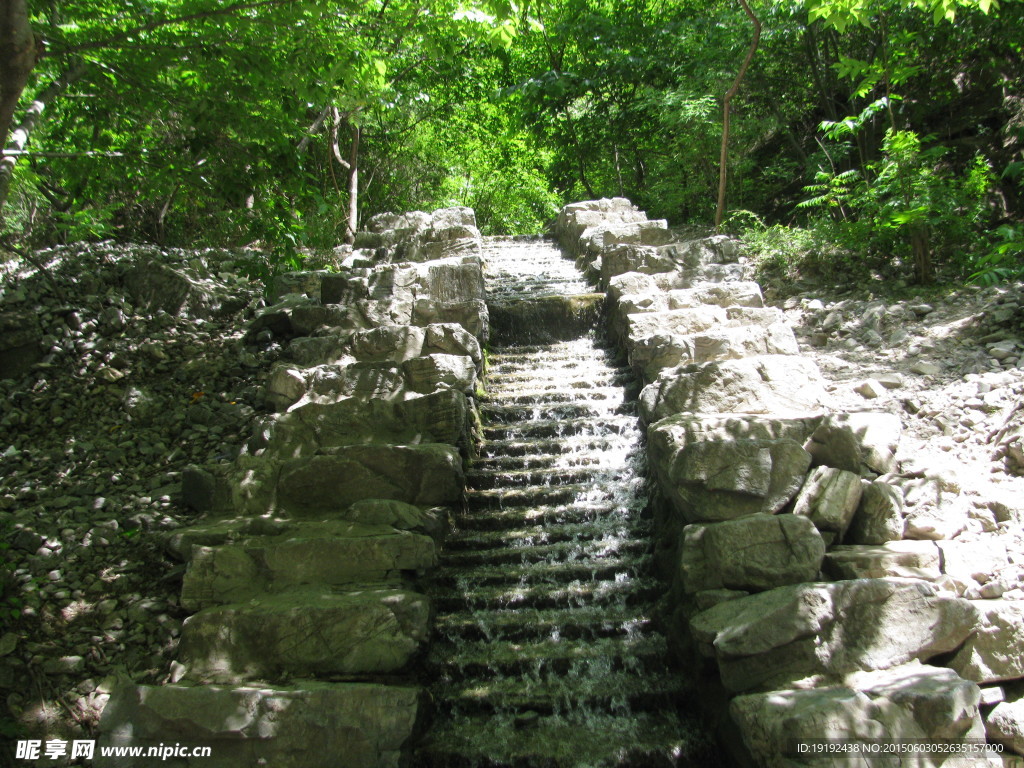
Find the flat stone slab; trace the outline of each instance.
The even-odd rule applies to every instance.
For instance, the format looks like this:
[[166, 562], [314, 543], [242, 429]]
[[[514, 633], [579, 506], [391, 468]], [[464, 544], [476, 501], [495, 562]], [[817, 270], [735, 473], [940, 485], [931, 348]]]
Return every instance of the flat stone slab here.
[[341, 592], [320, 588], [297, 589], [252, 599], [245, 603], [208, 608], [188, 618], [183, 624], [179, 655], [187, 679], [199, 682], [237, 683], [286, 675], [302, 676], [355, 675], [393, 673], [403, 669], [423, 645], [430, 630], [428, 599], [419, 593], [398, 589], [371, 587]]
[[287, 532], [276, 535], [253, 536], [235, 543], [219, 546], [194, 546], [185, 554], [189, 564], [183, 579], [181, 603], [185, 609], [195, 610], [219, 604], [243, 601], [263, 593], [279, 592], [290, 587], [313, 584], [328, 586], [359, 582], [377, 582], [398, 581], [403, 571], [424, 573], [438, 564], [435, 541], [428, 536], [383, 525], [370, 525], [339, 521], [329, 522], [292, 524]]
[[933, 581], [941, 576], [940, 553], [934, 542], [902, 540], [876, 545], [843, 545], [832, 548], [825, 556], [823, 568], [828, 575], [838, 580], [897, 577], [922, 579]]
[[[298, 686], [125, 686], [115, 690], [104, 711], [100, 724], [99, 746], [149, 748], [163, 745], [206, 746], [211, 749], [210, 757], [174, 759], [173, 765], [190, 767], [245, 768], [262, 765], [278, 768], [336, 768], [342, 760], [346, 768], [398, 768], [413, 734], [421, 706], [422, 690], [413, 687], [355, 683], [325, 683], [310, 681]], [[98, 759], [96, 765], [112, 768], [135, 768], [141, 763], [137, 757]], [[158, 757], [148, 760], [158, 765]]]

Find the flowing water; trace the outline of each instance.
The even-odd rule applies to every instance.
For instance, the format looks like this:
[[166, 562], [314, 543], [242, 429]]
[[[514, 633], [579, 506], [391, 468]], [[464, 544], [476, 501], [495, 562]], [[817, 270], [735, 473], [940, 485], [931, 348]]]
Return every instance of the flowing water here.
[[[587, 337], [541, 346], [511, 345], [491, 350], [487, 402], [481, 405], [486, 442], [482, 456], [468, 472], [467, 505], [449, 542], [433, 587], [438, 632], [430, 654], [436, 721], [420, 753], [420, 766], [544, 766], [574, 768], [589, 766], [710, 766], [706, 741], [687, 706], [683, 672], [668, 668], [666, 642], [656, 622], [655, 602], [663, 589], [652, 573], [642, 432], [635, 415], [635, 380], [596, 331]], [[485, 251], [489, 297], [506, 300], [587, 293], [592, 290], [555, 247], [543, 241], [490, 240]]]

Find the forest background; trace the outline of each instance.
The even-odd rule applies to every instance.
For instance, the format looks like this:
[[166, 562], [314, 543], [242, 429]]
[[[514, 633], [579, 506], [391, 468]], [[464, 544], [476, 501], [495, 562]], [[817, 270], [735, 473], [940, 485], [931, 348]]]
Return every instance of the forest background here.
[[[304, 0], [3, 0], [0, 4], [0, 210], [4, 251], [30, 259], [32, 249], [82, 239], [241, 249], [240, 265], [253, 275], [272, 276], [353, 239], [355, 229], [377, 212], [471, 205], [485, 234], [541, 233], [563, 202], [619, 195], [677, 226], [720, 229], [743, 236], [764, 272], [795, 278], [990, 282], [1021, 277], [1024, 258], [1024, 4], [1016, 0], [539, 0], [311, 2]], [[721, 180], [727, 180], [722, 210], [716, 212]]]

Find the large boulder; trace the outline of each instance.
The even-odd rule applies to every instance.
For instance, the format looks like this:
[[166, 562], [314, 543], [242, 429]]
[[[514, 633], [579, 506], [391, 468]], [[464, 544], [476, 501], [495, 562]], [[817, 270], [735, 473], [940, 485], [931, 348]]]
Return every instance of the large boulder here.
[[989, 742], [1002, 745], [1020, 755], [1024, 755], [1024, 699], [1011, 702], [1003, 702], [996, 705], [985, 720], [986, 734]]
[[300, 523], [279, 534], [247, 537], [231, 544], [216, 546], [193, 546], [187, 554], [188, 566], [183, 579], [181, 601], [183, 608], [194, 610], [218, 604], [243, 601], [261, 594], [280, 591], [296, 586], [398, 581], [403, 572], [422, 573], [434, 567], [437, 561], [435, 541], [427, 536], [383, 525], [363, 524], [344, 521]]
[[901, 490], [881, 480], [876, 480], [871, 482], [864, 481], [860, 503], [851, 521], [847, 538], [849, 542], [856, 544], [883, 544], [887, 542], [901, 540], [904, 530], [903, 507], [903, 495]]
[[647, 424], [677, 413], [745, 413], [783, 415], [818, 410], [826, 399], [820, 373], [813, 361], [797, 356], [770, 355], [751, 358], [682, 366], [662, 371], [656, 380], [642, 391], [640, 399], [641, 414]]
[[767, 440], [708, 441], [689, 443], [671, 456], [656, 455], [654, 463], [659, 486], [682, 518], [690, 522], [721, 521], [759, 513], [775, 513], [782, 509], [799, 489], [810, 464], [810, 456], [793, 439]]
[[[115, 690], [103, 713], [100, 725], [100, 747], [143, 749], [177, 743], [210, 747], [212, 757], [176, 758], [173, 764], [195, 768], [214, 763], [220, 768], [251, 768], [257, 764], [281, 768], [335, 768], [343, 754], [345, 768], [399, 768], [421, 715], [422, 690], [413, 687], [359, 683], [329, 683], [308, 681], [299, 686], [256, 685], [231, 687], [170, 685], [161, 687], [126, 685]], [[139, 764], [138, 757], [97, 757], [96, 765], [106, 768], [133, 768]]]
[[361, 445], [343, 446], [328, 454], [283, 462], [277, 485], [277, 504], [280, 509], [302, 516], [320, 516], [331, 513], [364, 499], [392, 499], [420, 506], [444, 505], [458, 501], [463, 494], [464, 480], [461, 457], [455, 447], [439, 444], [422, 444], [403, 446], [381, 445]]
[[324, 450], [345, 445], [376, 443], [405, 444], [426, 443], [446, 443], [467, 449], [473, 420], [469, 401], [463, 393], [450, 389], [443, 389], [423, 396], [415, 396], [405, 400], [348, 398], [326, 403], [309, 402], [299, 405], [269, 424], [263, 435], [264, 455], [287, 459], [313, 455]]
[[958, 648], [973, 630], [978, 612], [969, 601], [941, 594], [929, 583], [915, 580], [889, 579], [863, 579], [859, 580], [787, 586], [725, 602], [690, 618], [690, 628], [700, 647], [716, 656], [725, 688], [733, 692], [788, 686], [798, 681], [839, 679], [853, 672], [888, 668], [914, 660], [923, 660]]
[[760, 591], [816, 579], [825, 553], [825, 546], [820, 534], [808, 519], [791, 515], [755, 515], [717, 523], [691, 525], [684, 527], [679, 576], [686, 593], [718, 589]]
[[808, 517], [820, 531], [834, 534], [836, 542], [842, 541], [848, 527], [858, 507], [862, 492], [860, 476], [854, 473], [829, 467], [819, 466], [813, 470], [793, 502], [793, 514]]
[[728, 327], [688, 335], [657, 333], [633, 340], [629, 345], [629, 361], [637, 375], [646, 383], [653, 381], [662, 370], [681, 365], [745, 358], [761, 355], [796, 355], [800, 351], [791, 327], [785, 323], [777, 323], [767, 327], [753, 326]]
[[401, 589], [373, 587], [341, 592], [322, 587], [298, 589], [253, 598], [244, 603], [210, 607], [189, 617], [183, 625], [178, 657], [186, 677], [194, 682], [233, 683], [291, 675], [302, 677], [395, 673], [405, 668], [425, 643], [430, 628], [428, 599], [420, 594]]
[[717, 330], [726, 327], [758, 326], [765, 327], [785, 322], [785, 318], [777, 308], [749, 307], [723, 307], [715, 305], [701, 305], [693, 307], [682, 308], [656, 312], [636, 312], [626, 316], [626, 326], [629, 339], [638, 339], [655, 333], [685, 335]]
[[896, 454], [902, 429], [900, 418], [894, 414], [878, 412], [855, 412], [830, 415], [824, 419], [812, 435], [807, 448], [814, 457], [815, 463], [862, 474], [868, 472], [883, 474], [890, 472], [895, 468]]
[[[977, 756], [951, 757], [949, 751], [917, 752], [910, 755], [882, 755], [859, 757], [848, 754], [828, 756], [813, 751], [815, 745], [831, 742], [849, 749], [864, 741], [866, 749], [876, 742], [903, 743], [912, 748], [915, 741], [976, 745], [985, 736], [979, 712], [980, 691], [975, 684], [963, 680], [948, 669], [912, 664], [891, 669], [859, 675], [853, 685], [801, 690], [783, 690], [739, 696], [730, 703], [730, 715], [756, 765], [766, 768], [797, 768], [801, 766], [883, 766], [912, 765], [921, 767], [966, 768], [979, 765]], [[808, 748], [801, 753], [800, 744]]]
[[976, 630], [949, 663], [950, 667], [966, 678], [981, 683], [1024, 678], [1024, 602], [998, 599], [975, 601], [979, 616]]
[[589, 228], [606, 222], [619, 223], [642, 222], [647, 220], [646, 214], [635, 206], [627, 198], [615, 197], [574, 203], [564, 206], [559, 213], [555, 226], [555, 230], [562, 245], [573, 254], [578, 252], [580, 235]]

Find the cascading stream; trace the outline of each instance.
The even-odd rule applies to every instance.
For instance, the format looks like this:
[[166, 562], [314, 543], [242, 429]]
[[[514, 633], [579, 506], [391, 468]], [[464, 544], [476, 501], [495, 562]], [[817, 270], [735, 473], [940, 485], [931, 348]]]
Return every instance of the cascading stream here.
[[[437, 678], [431, 690], [439, 717], [419, 754], [422, 766], [672, 766], [709, 765], [706, 740], [693, 716], [685, 715], [683, 674], [666, 666], [666, 643], [652, 615], [660, 589], [652, 570], [642, 434], [633, 408], [634, 382], [627, 368], [615, 365], [613, 352], [594, 335], [541, 346], [508, 345], [490, 355], [489, 400], [481, 407], [486, 443], [482, 456], [468, 472], [468, 507], [458, 520], [433, 588], [439, 630], [429, 658]], [[583, 294], [591, 290], [575, 267], [546, 241], [489, 240], [485, 249], [489, 298], [505, 300]]]

